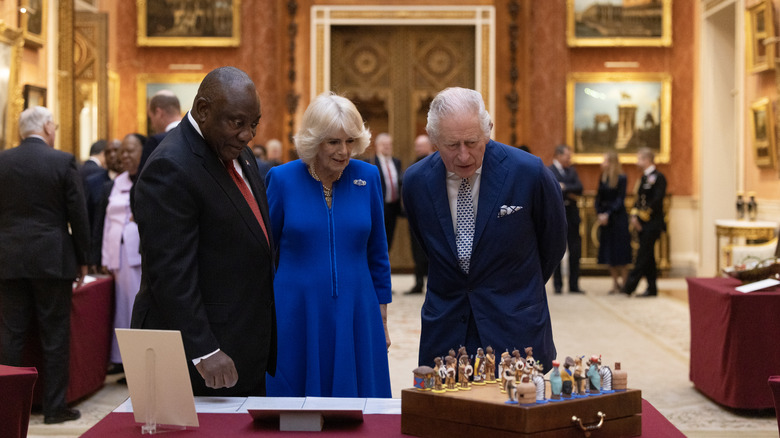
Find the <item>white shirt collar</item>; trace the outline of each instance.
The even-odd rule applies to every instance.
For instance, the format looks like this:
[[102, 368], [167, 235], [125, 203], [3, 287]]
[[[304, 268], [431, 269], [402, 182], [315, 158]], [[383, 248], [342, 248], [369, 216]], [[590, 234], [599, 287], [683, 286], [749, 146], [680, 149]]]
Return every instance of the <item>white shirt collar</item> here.
[[[468, 178], [470, 182], [473, 186], [474, 181], [477, 177], [481, 176], [482, 166], [480, 166], [471, 177]], [[452, 179], [460, 181], [462, 178], [454, 173], [454, 172], [447, 171], [446, 175], [447, 179]]]
[[645, 176], [649, 176], [651, 174], [656, 170], [656, 166], [653, 164], [652, 164], [647, 168], [645, 169], [643, 173]]
[[557, 159], [553, 159], [553, 165], [558, 169], [560, 173], [564, 173], [565, 169]]
[[203, 137], [203, 135], [199, 126], [191, 114], [191, 111], [188, 111], [187, 114], [188, 119], [198, 134], [205, 139], [205, 137]]
[[168, 132], [177, 126], [181, 122], [179, 121], [181, 120], [172, 122], [165, 127], [164, 132]]

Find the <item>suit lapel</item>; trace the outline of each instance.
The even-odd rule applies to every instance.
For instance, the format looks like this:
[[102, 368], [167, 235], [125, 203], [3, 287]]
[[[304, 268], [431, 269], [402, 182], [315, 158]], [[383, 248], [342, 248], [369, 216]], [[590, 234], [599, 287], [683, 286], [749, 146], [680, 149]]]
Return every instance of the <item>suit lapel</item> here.
[[[248, 181], [261, 213], [262, 218], [266, 228], [268, 238], [266, 239], [262, 230], [254, 219], [254, 222], [258, 227], [261, 239], [272, 248], [273, 246], [272, 238], [266, 193], [266, 188], [264, 184], [261, 180], [257, 171], [251, 166], [250, 161], [254, 158], [247, 147], [242, 152], [238, 159], [245, 177]], [[251, 217], [254, 218], [254, 213]]]
[[438, 218], [440, 225], [448, 243], [453, 256], [457, 259], [457, 250], [453, 225], [446, 183], [447, 171], [439, 155], [437, 155], [431, 159], [431, 167], [428, 179], [429, 181], [428, 187], [429, 197], [432, 201], [434, 212], [434, 217]]
[[[210, 149], [204, 140], [190, 123], [186, 115], [181, 122], [184, 133], [192, 149], [193, 153], [201, 158], [204, 168], [228, 197], [245, 223], [252, 233], [270, 253], [269, 243], [264, 234], [251, 209], [233, 180], [228, 173], [222, 162], [217, 156], [215, 152]], [[257, 201], [270, 236], [270, 228], [268, 224], [267, 202], [265, 202], [265, 193], [257, 188], [257, 184], [252, 184], [252, 175], [243, 164], [244, 159], [244, 150], [239, 158], [245, 178], [249, 181], [256, 200], [260, 199], [257, 194], [262, 194], [263, 202]]]
[[499, 196], [502, 193], [509, 170], [504, 166], [502, 162], [506, 157], [506, 153], [495, 146], [493, 141], [491, 140], [486, 147], [480, 181], [478, 208], [475, 226], [475, 233], [472, 248], [472, 255], [476, 248], [488, 222], [493, 214], [497, 214], [499, 208], [498, 204]]

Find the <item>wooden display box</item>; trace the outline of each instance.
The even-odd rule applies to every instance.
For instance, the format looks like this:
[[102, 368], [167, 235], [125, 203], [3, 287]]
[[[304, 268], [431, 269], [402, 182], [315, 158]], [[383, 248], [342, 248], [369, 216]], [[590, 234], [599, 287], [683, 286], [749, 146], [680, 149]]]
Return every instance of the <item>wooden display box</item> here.
[[492, 438], [527, 437], [564, 437], [580, 438], [587, 435], [572, 419], [573, 415], [580, 418], [585, 426], [599, 424], [598, 412], [605, 414], [603, 425], [599, 429], [590, 431], [590, 437], [624, 437], [641, 435], [641, 391], [632, 389], [625, 391], [533, 405], [506, 404], [507, 396], [500, 392], [497, 384], [481, 386], [472, 386], [471, 390], [437, 394], [416, 389], [406, 389], [402, 391], [402, 433], [427, 438], [446, 436], [483, 436]]

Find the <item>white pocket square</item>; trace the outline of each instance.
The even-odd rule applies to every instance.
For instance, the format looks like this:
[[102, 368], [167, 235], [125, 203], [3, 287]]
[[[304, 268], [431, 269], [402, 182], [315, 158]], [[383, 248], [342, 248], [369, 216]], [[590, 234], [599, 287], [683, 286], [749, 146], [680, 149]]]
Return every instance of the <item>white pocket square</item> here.
[[502, 205], [500, 208], [498, 215], [498, 218], [504, 217], [514, 213], [521, 210], [524, 207], [520, 206], [512, 206]]

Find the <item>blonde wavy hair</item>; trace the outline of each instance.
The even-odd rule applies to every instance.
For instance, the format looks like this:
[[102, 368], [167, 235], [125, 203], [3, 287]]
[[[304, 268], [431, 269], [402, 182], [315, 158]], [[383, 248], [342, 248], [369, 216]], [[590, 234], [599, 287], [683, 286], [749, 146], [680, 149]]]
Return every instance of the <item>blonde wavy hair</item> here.
[[294, 137], [294, 141], [297, 153], [302, 161], [309, 164], [316, 155], [319, 146], [328, 138], [341, 129], [355, 141], [351, 156], [353, 157], [363, 153], [369, 144], [371, 136], [370, 130], [365, 126], [362, 117], [353, 103], [348, 99], [331, 92], [325, 92], [316, 97], [307, 108], [303, 116], [300, 129]]

